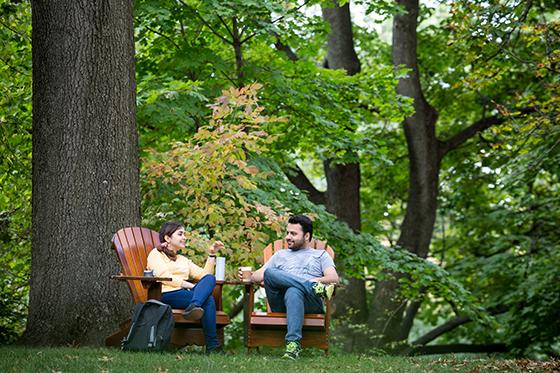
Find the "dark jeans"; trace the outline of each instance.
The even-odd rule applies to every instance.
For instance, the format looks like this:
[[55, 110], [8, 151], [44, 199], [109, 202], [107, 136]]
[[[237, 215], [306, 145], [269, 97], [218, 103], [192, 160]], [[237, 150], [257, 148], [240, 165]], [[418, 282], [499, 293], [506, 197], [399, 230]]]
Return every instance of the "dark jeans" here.
[[314, 293], [312, 286], [314, 283], [275, 268], [270, 268], [265, 270], [264, 277], [264, 283], [267, 296], [268, 302], [273, 312], [285, 312], [287, 320], [287, 333], [285, 337], [286, 342], [301, 340], [304, 317], [304, 313], [324, 313], [323, 304], [321, 298]]
[[209, 274], [204, 276], [195, 286], [194, 288], [189, 290], [181, 289], [162, 293], [161, 301], [169, 305], [173, 308], [186, 308], [189, 304], [194, 304], [204, 309], [204, 314], [201, 321], [206, 342], [207, 349], [212, 349], [219, 346], [216, 331], [216, 307], [212, 292], [215, 286], [216, 281], [214, 275]]

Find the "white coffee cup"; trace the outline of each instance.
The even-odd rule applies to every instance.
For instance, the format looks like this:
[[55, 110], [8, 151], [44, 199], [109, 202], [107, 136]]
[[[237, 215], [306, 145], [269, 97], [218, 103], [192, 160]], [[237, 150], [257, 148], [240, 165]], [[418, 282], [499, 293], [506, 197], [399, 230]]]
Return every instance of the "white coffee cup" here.
[[217, 257], [216, 260], [215, 276], [217, 281], [224, 281], [225, 279], [225, 257]]

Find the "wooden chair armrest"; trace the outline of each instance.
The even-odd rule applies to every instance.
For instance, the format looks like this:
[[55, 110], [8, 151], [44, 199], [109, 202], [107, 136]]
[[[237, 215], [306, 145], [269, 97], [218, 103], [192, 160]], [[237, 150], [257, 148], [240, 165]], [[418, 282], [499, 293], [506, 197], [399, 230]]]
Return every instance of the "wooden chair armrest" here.
[[129, 280], [136, 281], [141, 281], [142, 285], [147, 291], [147, 299], [152, 299], [161, 300], [161, 293], [162, 285], [161, 281], [171, 281], [172, 279], [168, 277], [144, 276], [137, 276], [117, 275], [113, 275], [110, 279], [115, 279], [121, 281]]
[[109, 278], [123, 281], [124, 280], [140, 280], [144, 282], [153, 282], [170, 281], [173, 279], [168, 277], [145, 276], [139, 276], [117, 275], [113, 275]]

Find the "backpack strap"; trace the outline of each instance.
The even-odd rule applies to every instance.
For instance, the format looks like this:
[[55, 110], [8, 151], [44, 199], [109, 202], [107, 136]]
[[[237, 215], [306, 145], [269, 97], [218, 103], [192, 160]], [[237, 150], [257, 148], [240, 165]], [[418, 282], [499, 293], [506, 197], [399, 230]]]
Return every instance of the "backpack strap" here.
[[128, 335], [122, 340], [125, 341], [129, 340], [140, 315], [145, 305], [144, 303], [139, 303], [134, 306], [131, 326], [130, 327]]

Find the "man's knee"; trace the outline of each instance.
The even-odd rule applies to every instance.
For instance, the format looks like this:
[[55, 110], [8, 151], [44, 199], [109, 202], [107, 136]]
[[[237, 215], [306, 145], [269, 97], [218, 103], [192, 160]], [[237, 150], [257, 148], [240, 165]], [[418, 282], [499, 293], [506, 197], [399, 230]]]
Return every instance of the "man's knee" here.
[[286, 291], [284, 295], [284, 300], [286, 304], [291, 301], [299, 301], [303, 302], [304, 296], [304, 294], [298, 289], [293, 287], [289, 287]]
[[273, 280], [275, 279], [278, 274], [279, 270], [275, 268], [267, 268], [264, 273], [264, 281], [265, 283], [269, 283]]

